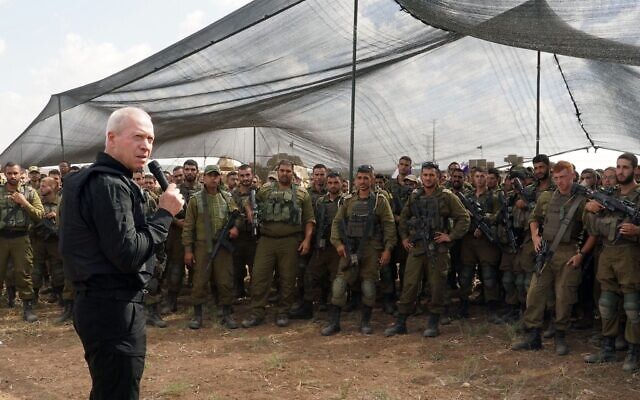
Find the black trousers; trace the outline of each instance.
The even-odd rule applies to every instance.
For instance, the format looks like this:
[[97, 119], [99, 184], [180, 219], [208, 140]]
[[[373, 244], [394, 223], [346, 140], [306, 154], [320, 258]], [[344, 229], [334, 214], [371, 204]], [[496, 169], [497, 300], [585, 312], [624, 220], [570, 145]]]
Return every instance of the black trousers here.
[[146, 349], [146, 339], [144, 307], [142, 303], [117, 300], [110, 298], [92, 297], [89, 293], [79, 292], [74, 303], [74, 327], [83, 344], [86, 359], [92, 380], [92, 387], [90, 395], [90, 400], [114, 399], [135, 400], [139, 399], [140, 382], [143, 374]]

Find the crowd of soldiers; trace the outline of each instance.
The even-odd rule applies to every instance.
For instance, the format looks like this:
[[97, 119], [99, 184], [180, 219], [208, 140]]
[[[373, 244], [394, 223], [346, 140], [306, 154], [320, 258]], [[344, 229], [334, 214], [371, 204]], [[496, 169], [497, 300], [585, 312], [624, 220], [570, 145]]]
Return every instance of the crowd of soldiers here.
[[[543, 153], [533, 158], [531, 167], [515, 166], [505, 171], [480, 167], [463, 170], [455, 161], [445, 171], [432, 161], [420, 164], [418, 176], [411, 174], [413, 162], [407, 155], [400, 158], [393, 178], [376, 173], [371, 165], [358, 166], [352, 183], [322, 164], [315, 165], [307, 189], [295, 174], [293, 162], [282, 159], [263, 185], [246, 163], [225, 175], [218, 165], [207, 165], [202, 172], [194, 159], [165, 173], [167, 179], [177, 185], [186, 202], [184, 210], [175, 217], [164, 247], [157, 248], [150, 262], [156, 267], [145, 296], [148, 325], [162, 328], [168, 326], [161, 316], [178, 311], [181, 294], [188, 285], [193, 312], [188, 328], [199, 329], [203, 327], [203, 309], [210, 299], [218, 306], [220, 322], [227, 329], [249, 328], [264, 324], [270, 302], [276, 326], [286, 327], [292, 319], [311, 319], [326, 310], [326, 323], [320, 333], [326, 337], [341, 332], [341, 313], [360, 309], [360, 333], [373, 334], [372, 313], [378, 303], [384, 313], [394, 315], [396, 321], [384, 331], [385, 337], [408, 333], [407, 319], [413, 315], [428, 314], [423, 337], [437, 337], [443, 324], [470, 317], [472, 304], [485, 304], [487, 322], [496, 324], [517, 323], [523, 327], [523, 339], [511, 346], [513, 351], [541, 349], [542, 337], [553, 338], [557, 356], [569, 354], [567, 335], [572, 329], [585, 329], [600, 321], [602, 328], [600, 352], [584, 357], [589, 364], [616, 361], [616, 351], [627, 350], [623, 370], [632, 371], [639, 369], [640, 345], [640, 171], [635, 154], [622, 153], [612, 167], [602, 170], [585, 169], [579, 173], [566, 161], [551, 162]], [[59, 324], [72, 318], [73, 282], [66, 280], [57, 247], [60, 191], [65, 176], [78, 170], [65, 161], [44, 177], [36, 166], [24, 172], [18, 164], [8, 163], [3, 168], [5, 180], [0, 187], [0, 282], [4, 282], [8, 306], [15, 307], [16, 292], [22, 301], [24, 321], [36, 322], [33, 306], [48, 289], [47, 301], [64, 307]], [[148, 216], [155, 212], [160, 189], [153, 175], [139, 171], [132, 176], [143, 192]], [[250, 312], [239, 324], [234, 317], [234, 306], [247, 300]]]

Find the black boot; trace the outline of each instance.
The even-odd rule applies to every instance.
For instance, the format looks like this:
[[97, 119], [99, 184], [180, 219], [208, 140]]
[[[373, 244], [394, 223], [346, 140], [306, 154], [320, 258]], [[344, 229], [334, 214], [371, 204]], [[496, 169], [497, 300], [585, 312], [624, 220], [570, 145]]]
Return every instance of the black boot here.
[[633, 372], [639, 369], [640, 345], [638, 344], [629, 343], [629, 349], [623, 364], [623, 371], [628, 372]]
[[223, 326], [228, 329], [236, 329], [238, 328], [238, 324], [236, 322], [233, 318], [232, 313], [232, 307], [229, 305], [224, 305], [222, 306], [223, 316], [221, 321], [220, 321]]
[[543, 332], [542, 337], [546, 339], [553, 338], [556, 332], [554, 315], [552, 313], [549, 319], [547, 329]]
[[487, 315], [487, 322], [494, 324], [503, 324], [504, 322], [498, 317], [497, 312], [497, 302], [493, 301], [489, 301], [487, 307], [488, 308]]
[[614, 362], [616, 361], [615, 348], [615, 338], [608, 336], [603, 336], [602, 341], [602, 346], [600, 352], [595, 354], [591, 354], [584, 357], [584, 361], [588, 363], [597, 363]]
[[62, 306], [62, 292], [63, 288], [61, 287], [53, 287], [47, 299], [47, 303], [51, 304], [56, 303], [57, 303]]
[[383, 299], [383, 312], [389, 315], [393, 315], [395, 313], [396, 309], [395, 300], [394, 302], [393, 294], [384, 294]]
[[202, 327], [203, 321], [203, 306], [204, 305], [200, 304], [194, 306], [194, 315], [188, 326], [189, 326], [190, 329], [199, 329]]
[[307, 320], [313, 318], [313, 306], [312, 302], [305, 300], [298, 308], [289, 312], [289, 318], [294, 319], [302, 319]]
[[177, 312], [178, 294], [178, 293], [173, 292], [169, 292], [167, 295], [165, 304], [162, 308], [160, 312], [162, 314], [168, 314], [172, 312]]
[[32, 304], [31, 300], [23, 300], [23, 319], [27, 322], [32, 323], [38, 320], [38, 318], [32, 311]]
[[397, 334], [407, 334], [408, 332], [406, 325], [406, 321], [408, 316], [407, 314], [398, 314], [396, 321], [394, 325], [384, 331], [384, 335], [388, 337], [393, 336]]
[[446, 325], [450, 325], [451, 323], [451, 319], [449, 311], [449, 306], [445, 306], [444, 311], [441, 315], [440, 318], [440, 325], [444, 326]]
[[158, 303], [151, 305], [147, 306], [146, 324], [152, 326], [160, 328], [166, 328], [167, 324], [161, 317], [158, 311]]
[[431, 313], [428, 320], [426, 329], [424, 330], [423, 335], [425, 337], [436, 337], [440, 334], [439, 329], [440, 314]]
[[523, 341], [516, 343], [511, 346], [511, 350], [517, 351], [524, 350], [538, 350], [542, 348], [541, 335], [541, 328], [532, 328], [529, 333], [528, 337]]
[[361, 333], [366, 334], [364, 335], [369, 335], [373, 333], [373, 329], [371, 325], [371, 323], [372, 307], [366, 306], [366, 305], [362, 307], [361, 316], [361, 320], [360, 329]]
[[467, 299], [460, 299], [460, 303], [459, 303], [458, 307], [452, 316], [456, 319], [468, 319], [469, 317], [469, 300]]
[[329, 321], [328, 325], [324, 327], [321, 331], [321, 336], [330, 336], [341, 331], [340, 323], [340, 319], [341, 309], [339, 306], [331, 305], [330, 304], [328, 312]]
[[[629, 345], [626, 340], [623, 333], [616, 335], [615, 344], [615, 350], [618, 351], [626, 351], [629, 349]], [[624, 327], [622, 331], [624, 332]]]
[[40, 288], [33, 288], [34, 296], [33, 301], [32, 299], [32, 304], [37, 306], [39, 303], [39, 294]]
[[557, 355], [562, 356], [567, 355], [569, 352], [569, 348], [567, 342], [566, 344], [565, 335], [565, 331], [560, 330], [556, 330], [555, 337], [554, 336], [555, 351]]
[[63, 323], [69, 320], [72, 320], [73, 316], [73, 300], [64, 300], [64, 308], [63, 312], [59, 317], [54, 320], [54, 323], [59, 324]]
[[10, 309], [11, 308], [15, 307], [16, 291], [16, 287], [14, 286], [8, 286], [7, 289], [7, 305]]

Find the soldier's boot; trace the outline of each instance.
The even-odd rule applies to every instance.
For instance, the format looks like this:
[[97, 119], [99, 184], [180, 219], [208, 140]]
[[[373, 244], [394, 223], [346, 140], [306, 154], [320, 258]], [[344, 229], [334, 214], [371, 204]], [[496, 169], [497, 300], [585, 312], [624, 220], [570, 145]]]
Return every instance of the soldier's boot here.
[[62, 300], [62, 292], [63, 288], [61, 287], [53, 287], [47, 299], [47, 303], [51, 304], [56, 303], [57, 303], [62, 306], [63, 305]]
[[626, 357], [623, 364], [623, 371], [628, 372], [633, 372], [639, 369], [640, 365], [639, 366], [640, 350], [640, 345], [631, 343], [630, 342]]
[[73, 300], [64, 300], [64, 307], [63, 312], [59, 317], [54, 320], [54, 323], [59, 324], [61, 324], [73, 318]]
[[444, 326], [446, 325], [450, 325], [451, 323], [451, 319], [449, 311], [449, 306], [445, 306], [444, 311], [441, 315], [440, 318], [440, 325]]
[[160, 328], [167, 328], [167, 323], [163, 320], [158, 311], [158, 303], [147, 306], [147, 310], [146, 319], [146, 324], [152, 326]]
[[487, 322], [494, 324], [503, 324], [504, 322], [498, 317], [497, 302], [493, 301], [489, 301], [487, 307], [488, 308], [487, 315]]
[[39, 303], [39, 294], [40, 288], [33, 288], [34, 296], [33, 301], [32, 299], [32, 304], [34, 305], [38, 305]]
[[389, 315], [393, 315], [396, 311], [396, 307], [393, 294], [384, 294], [383, 299], [383, 312]]
[[361, 300], [361, 292], [351, 291], [351, 295], [347, 304], [344, 308], [345, 313], [346, 312], [351, 312], [355, 310], [359, 305]]
[[[624, 333], [620, 333], [616, 336], [615, 343], [615, 350], [618, 351], [626, 351], [629, 349], [629, 345], [624, 336]], [[624, 328], [623, 327], [623, 332], [624, 332]]]
[[321, 336], [330, 336], [341, 331], [340, 322], [341, 309], [339, 306], [331, 305], [330, 304], [328, 312], [328, 325], [324, 327], [321, 331]]
[[468, 319], [469, 317], [469, 300], [467, 299], [461, 299], [458, 307], [454, 314], [454, 318], [459, 319]]
[[305, 300], [298, 308], [289, 312], [289, 318], [294, 319], [302, 319], [307, 320], [313, 318], [313, 302]]
[[222, 309], [223, 311], [223, 316], [220, 322], [225, 328], [230, 329], [237, 329], [238, 325], [234, 319], [232, 313], [232, 309], [230, 305], [223, 305]]
[[393, 326], [387, 328], [384, 332], [384, 336], [389, 337], [399, 334], [407, 334], [408, 332], [406, 322], [408, 315], [406, 314], [398, 314], [397, 318]]
[[546, 339], [552, 338], [554, 337], [556, 333], [555, 322], [552, 316], [552, 320], [551, 318], [548, 323], [547, 329], [543, 332], [542, 337]]
[[507, 311], [501, 318], [504, 323], [510, 323], [517, 322], [520, 318], [520, 306], [518, 305], [508, 305], [508, 309]]
[[32, 308], [32, 304], [31, 300], [24, 300], [23, 303], [23, 317], [24, 321], [31, 323], [38, 321], [38, 317], [33, 313]]
[[363, 305], [361, 313], [361, 318], [360, 329], [361, 333], [366, 334], [364, 335], [369, 335], [373, 333], [373, 329], [371, 325], [372, 307], [367, 306]]
[[15, 306], [16, 292], [16, 287], [14, 286], [8, 286], [7, 289], [7, 306], [10, 308], [14, 308]]
[[554, 339], [555, 351], [557, 355], [562, 356], [567, 355], [569, 352], [569, 347], [567, 343], [565, 338], [566, 336], [566, 332], [562, 330], [557, 330]]
[[584, 361], [587, 363], [599, 363], [614, 362], [616, 361], [615, 346], [615, 338], [608, 336], [603, 336], [602, 341], [602, 346], [599, 353], [591, 354], [584, 357]]
[[244, 320], [240, 323], [243, 328], [249, 328], [257, 326], [263, 323], [264, 322], [264, 318], [259, 318], [256, 316], [252, 314], [249, 318]]
[[431, 338], [439, 336], [440, 333], [439, 330], [440, 314], [431, 313], [428, 320], [426, 328], [423, 332], [423, 337], [431, 337]]
[[203, 321], [203, 306], [204, 305], [200, 304], [198, 305], [194, 305], [194, 314], [192, 319], [189, 323], [188, 325], [190, 329], [199, 329], [202, 327]]
[[287, 314], [280, 314], [276, 316], [276, 320], [275, 322], [277, 327], [287, 327], [289, 324], [289, 319]]
[[174, 292], [169, 292], [166, 299], [166, 303], [161, 310], [161, 314], [168, 314], [172, 312], [177, 312], [178, 306], [178, 293]]
[[542, 347], [541, 332], [541, 328], [532, 328], [529, 333], [529, 334], [525, 340], [516, 343], [511, 346], [511, 350], [517, 351], [526, 350], [540, 350]]

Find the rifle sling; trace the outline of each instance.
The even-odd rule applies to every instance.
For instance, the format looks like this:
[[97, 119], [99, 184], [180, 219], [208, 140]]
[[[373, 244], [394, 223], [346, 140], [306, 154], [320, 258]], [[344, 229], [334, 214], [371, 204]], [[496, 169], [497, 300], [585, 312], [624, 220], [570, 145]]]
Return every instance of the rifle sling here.
[[570, 208], [565, 216], [561, 222], [560, 228], [556, 234], [552, 243], [549, 249], [549, 253], [551, 256], [548, 261], [550, 261], [559, 245], [561, 240], [569, 226], [571, 220], [575, 214], [582, 200], [583, 196], [577, 195], [576, 196]]
[[213, 234], [212, 230], [213, 230], [209, 212], [207, 195], [206, 188], [202, 187], [201, 196], [203, 208], [203, 213], [205, 233], [205, 238], [207, 246], [207, 250], [208, 254], [211, 254], [213, 250]]

